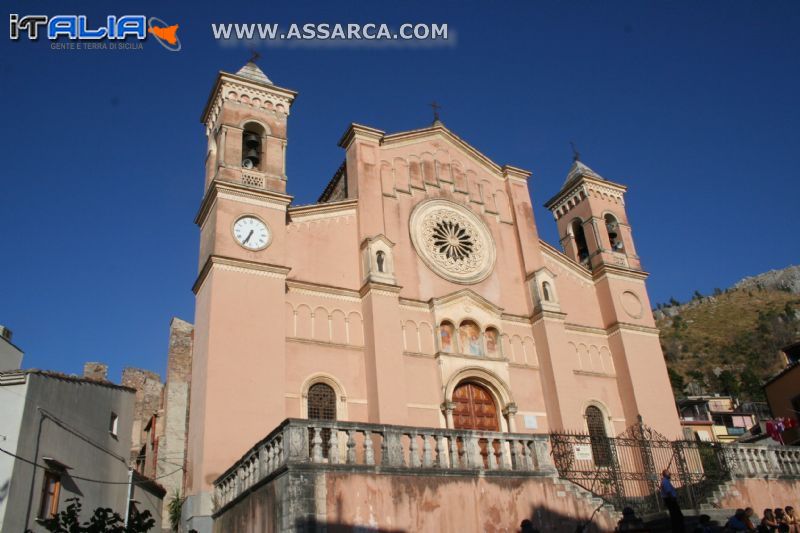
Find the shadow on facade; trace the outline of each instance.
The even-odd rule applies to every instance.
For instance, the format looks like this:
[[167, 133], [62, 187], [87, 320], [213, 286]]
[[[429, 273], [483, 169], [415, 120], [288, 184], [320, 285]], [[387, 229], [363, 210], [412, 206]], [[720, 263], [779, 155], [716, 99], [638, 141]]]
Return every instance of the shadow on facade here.
[[[530, 533], [534, 531], [540, 533], [599, 533], [607, 531], [612, 531], [616, 523], [609, 528], [598, 525], [595, 520], [590, 522], [588, 517], [578, 517], [568, 516], [544, 507], [533, 506], [528, 518], [533, 526], [533, 530], [521, 530], [521, 524], [515, 524], [512, 529], [506, 529], [507, 525], [500, 523], [493, 524], [489, 518], [481, 524], [468, 523], [467, 518], [462, 526], [464, 531], [476, 530], [480, 529], [484, 531], [508, 531], [516, 533]], [[335, 533], [406, 533], [411, 530], [399, 529], [389, 529], [343, 523], [336, 521], [324, 521], [312, 517], [297, 520], [295, 532], [316, 533], [320, 532]], [[436, 530], [436, 524], [430, 523], [426, 529]]]
[[374, 528], [369, 526], [348, 524], [343, 523], [322, 521], [312, 517], [311, 518], [299, 519], [296, 522], [296, 527], [295, 531], [305, 533], [315, 533], [319, 532], [336, 533], [349, 533], [353, 532], [364, 533], [406, 533], [406, 530], [398, 529], [392, 529]]

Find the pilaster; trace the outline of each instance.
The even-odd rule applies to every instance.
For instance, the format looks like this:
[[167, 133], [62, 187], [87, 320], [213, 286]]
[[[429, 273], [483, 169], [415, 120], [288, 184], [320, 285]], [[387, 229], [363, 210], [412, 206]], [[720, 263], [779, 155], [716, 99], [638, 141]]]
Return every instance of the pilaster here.
[[406, 424], [408, 415], [402, 346], [403, 342], [399, 325], [401, 321], [399, 303], [400, 287], [381, 283], [369, 282], [362, 287], [361, 292], [364, 315], [366, 371], [369, 421], [377, 423], [394, 424]]

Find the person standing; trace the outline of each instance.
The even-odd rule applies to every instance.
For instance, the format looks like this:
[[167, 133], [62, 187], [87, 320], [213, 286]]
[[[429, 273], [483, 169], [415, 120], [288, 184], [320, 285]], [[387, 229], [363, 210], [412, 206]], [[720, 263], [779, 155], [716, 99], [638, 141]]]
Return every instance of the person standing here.
[[671, 475], [668, 469], [662, 470], [662, 476], [660, 486], [660, 495], [665, 505], [669, 512], [671, 525], [671, 531], [674, 533], [685, 533], [684, 519], [678, 501], [678, 494], [671, 481]]

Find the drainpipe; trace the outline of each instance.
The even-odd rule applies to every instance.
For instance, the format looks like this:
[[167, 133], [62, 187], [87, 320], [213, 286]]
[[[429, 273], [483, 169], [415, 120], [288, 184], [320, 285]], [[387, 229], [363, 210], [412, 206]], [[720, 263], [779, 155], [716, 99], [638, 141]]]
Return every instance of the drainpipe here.
[[125, 514], [124, 521], [124, 526], [126, 530], [128, 526], [130, 511], [130, 504], [132, 499], [133, 483], [133, 468], [129, 466], [128, 486], [126, 504]]

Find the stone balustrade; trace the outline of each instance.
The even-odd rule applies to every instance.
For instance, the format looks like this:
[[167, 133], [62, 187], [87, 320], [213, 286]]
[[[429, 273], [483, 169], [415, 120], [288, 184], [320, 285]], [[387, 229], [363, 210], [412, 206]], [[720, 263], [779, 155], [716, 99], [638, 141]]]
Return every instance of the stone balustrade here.
[[800, 477], [800, 447], [794, 446], [763, 446], [751, 444], [731, 444], [724, 446], [726, 458], [730, 466], [732, 475], [739, 477], [759, 477], [764, 476], [787, 477]]
[[542, 435], [398, 426], [362, 423], [313, 420], [288, 419], [254, 447], [214, 482], [214, 496], [217, 509], [224, 507], [264, 479], [290, 465], [324, 465], [329, 468], [354, 469], [361, 471], [435, 470], [454, 473], [503, 472], [525, 475], [551, 475], [556, 473], [548, 450], [548, 435]]

